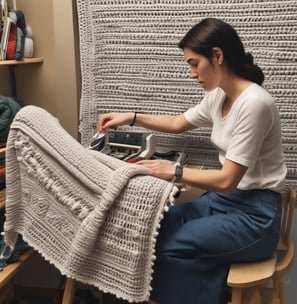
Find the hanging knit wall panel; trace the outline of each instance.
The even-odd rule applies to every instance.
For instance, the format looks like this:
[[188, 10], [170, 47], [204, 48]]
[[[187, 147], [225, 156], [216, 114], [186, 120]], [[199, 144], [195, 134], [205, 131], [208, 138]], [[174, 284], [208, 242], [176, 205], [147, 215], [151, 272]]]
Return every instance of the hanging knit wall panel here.
[[[256, 62], [263, 70], [266, 77], [264, 86], [275, 98], [281, 113], [284, 151], [288, 168], [288, 185], [297, 187], [297, 47], [297, 0], [268, 1], [264, 0], [118, 0], [77, 0], [80, 37], [80, 47], [82, 82], [82, 92], [80, 108], [80, 128], [82, 143], [86, 146], [95, 132], [98, 115], [112, 111], [135, 111], [156, 114], [160, 113], [170, 114], [181, 113], [201, 100], [204, 91], [189, 77], [189, 69], [184, 60], [182, 52], [177, 46], [178, 42], [191, 27], [202, 19], [208, 17], [216, 17], [230, 23], [235, 27], [243, 41], [247, 51], [252, 53]], [[163, 151], [174, 149], [182, 149], [186, 136], [190, 139], [186, 148], [191, 163], [212, 167], [218, 166], [217, 155], [209, 140], [209, 129], [199, 129], [180, 135], [172, 135], [156, 133], [158, 150]]]

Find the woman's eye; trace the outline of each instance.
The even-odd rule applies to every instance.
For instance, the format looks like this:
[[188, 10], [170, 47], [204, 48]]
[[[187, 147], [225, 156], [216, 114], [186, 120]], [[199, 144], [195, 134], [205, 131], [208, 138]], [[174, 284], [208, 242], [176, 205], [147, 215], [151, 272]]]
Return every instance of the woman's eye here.
[[199, 61], [196, 59], [190, 59], [187, 61], [191, 69], [192, 68], [197, 68], [199, 64]]

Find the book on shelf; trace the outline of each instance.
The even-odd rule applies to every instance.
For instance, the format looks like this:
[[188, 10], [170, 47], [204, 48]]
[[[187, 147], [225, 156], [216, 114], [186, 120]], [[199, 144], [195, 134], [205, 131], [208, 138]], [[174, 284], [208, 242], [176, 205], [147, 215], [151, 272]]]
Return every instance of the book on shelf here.
[[6, 56], [8, 43], [10, 31], [11, 25], [11, 21], [8, 16], [7, 18], [4, 19], [3, 26], [2, 34], [1, 38], [0, 49], [0, 60], [6, 60]]
[[0, 60], [6, 60], [6, 55], [9, 37], [11, 25], [12, 22], [11, 21], [8, 14], [8, 7], [7, 0], [5, 0], [1, 2], [1, 11], [2, 9], [1, 16], [2, 21], [1, 24], [1, 32], [0, 51]]

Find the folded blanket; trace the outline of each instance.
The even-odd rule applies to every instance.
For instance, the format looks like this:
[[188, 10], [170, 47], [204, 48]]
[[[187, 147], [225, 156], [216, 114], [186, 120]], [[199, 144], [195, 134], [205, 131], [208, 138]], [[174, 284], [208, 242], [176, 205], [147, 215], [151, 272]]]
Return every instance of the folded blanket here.
[[0, 141], [6, 141], [9, 131], [10, 125], [17, 112], [19, 111], [21, 107], [19, 103], [12, 98], [8, 97], [0, 96]]
[[13, 247], [19, 234], [48, 261], [56, 266], [63, 274], [85, 283], [98, 287], [101, 291], [111, 293], [130, 302], [145, 302], [149, 296], [155, 244], [160, 220], [170, 204], [170, 198], [174, 191], [170, 182], [146, 175], [147, 170], [144, 166], [129, 164], [96, 151], [87, 150], [64, 130], [56, 119], [43, 109], [33, 106], [27, 106], [20, 110], [13, 121], [7, 142], [6, 165], [7, 170], [6, 181], [7, 186], [6, 219], [4, 226], [6, 243]]

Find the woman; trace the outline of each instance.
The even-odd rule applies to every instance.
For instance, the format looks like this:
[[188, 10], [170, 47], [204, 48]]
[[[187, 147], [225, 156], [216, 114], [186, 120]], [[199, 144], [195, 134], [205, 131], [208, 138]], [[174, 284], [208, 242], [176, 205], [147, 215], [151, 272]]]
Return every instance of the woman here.
[[253, 63], [253, 56], [245, 51], [243, 45], [237, 33], [232, 26], [220, 20], [208, 18], [195, 25], [178, 44], [183, 51], [185, 59], [190, 66], [190, 77], [198, 82], [207, 93], [201, 102], [196, 106], [179, 115], [150, 115], [138, 113], [109, 113], [101, 116], [98, 126], [99, 131], [126, 124], [136, 125], [164, 132], [178, 133], [200, 127], [212, 127], [211, 139], [218, 151], [221, 168], [210, 170], [190, 168], [183, 168], [158, 160], [144, 160], [137, 162], [147, 167], [150, 175], [170, 181], [175, 177], [179, 182], [209, 190], [208, 194], [194, 201], [171, 207], [162, 220], [156, 247], [157, 258], [154, 268], [151, 298], [150, 303], [171, 304], [226, 304], [228, 296], [226, 278], [231, 263], [237, 261], [251, 261], [269, 258], [275, 250], [279, 238], [281, 215], [281, 191], [285, 185], [286, 170], [281, 142], [281, 127], [278, 110], [272, 97], [261, 87], [264, 77], [261, 69]]

